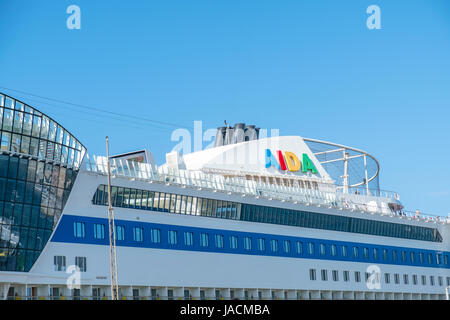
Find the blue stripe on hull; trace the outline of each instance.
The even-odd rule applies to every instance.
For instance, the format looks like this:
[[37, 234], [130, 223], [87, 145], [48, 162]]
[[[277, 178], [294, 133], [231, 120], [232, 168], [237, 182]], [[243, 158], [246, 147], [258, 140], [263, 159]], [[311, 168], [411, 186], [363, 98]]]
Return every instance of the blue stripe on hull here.
[[[423, 267], [442, 268], [450, 269], [450, 265], [437, 264], [436, 257], [437, 253], [449, 256], [449, 252], [444, 252], [432, 250], [414, 249], [403, 247], [376, 245], [363, 243], [339, 241], [258, 233], [194, 227], [121, 220], [115, 219], [115, 225], [125, 226], [125, 240], [117, 241], [116, 246], [151, 248], [158, 249], [237, 254], [280, 257], [316, 259], [325, 260], [357, 262], [362, 263], [385, 264]], [[106, 230], [108, 230], [108, 220], [104, 218], [98, 218], [63, 214], [51, 241], [56, 242], [101, 245], [109, 245], [108, 231], [106, 231], [105, 239], [94, 239], [94, 224], [104, 224]], [[74, 222], [85, 222], [85, 238], [76, 238], [74, 235]], [[154, 228], [161, 230], [161, 243], [154, 243], [150, 242], [150, 230]], [[133, 227], [143, 228], [143, 242], [133, 241]], [[194, 232], [194, 245], [184, 245], [183, 232]], [[178, 232], [178, 243], [174, 245], [168, 243], [168, 230], [174, 230]], [[224, 248], [216, 248], [214, 240], [214, 234], [224, 235]], [[209, 235], [209, 247], [200, 246], [199, 233], [205, 233]], [[234, 249], [230, 247], [230, 236], [238, 236], [239, 241], [238, 248]], [[260, 252], [256, 246], [258, 237], [265, 239], [265, 250]], [[271, 239], [278, 240], [278, 252], [273, 252], [270, 248]], [[244, 237], [251, 237], [251, 250], [244, 249]], [[283, 246], [284, 239], [290, 241], [290, 252], [285, 252]], [[302, 254], [297, 254], [295, 245], [297, 241], [302, 242]], [[306, 247], [309, 242], [314, 243], [314, 254], [309, 254]], [[319, 244], [326, 244], [326, 251], [324, 255], [319, 253]], [[342, 256], [342, 246], [348, 246], [348, 256]], [[410, 262], [410, 252], [416, 252], [416, 262]], [[337, 254], [333, 256], [330, 249], [333, 244], [337, 246]], [[424, 253], [424, 263], [419, 263], [418, 252]], [[369, 258], [363, 258], [363, 248], [367, 248], [369, 252]], [[388, 260], [383, 260], [383, 249], [388, 249]], [[358, 247], [358, 258], [353, 257], [353, 247]], [[373, 258], [373, 248], [378, 248], [378, 259]], [[397, 261], [392, 260], [392, 250], [397, 250]], [[401, 251], [406, 251], [406, 262], [401, 261]], [[427, 253], [433, 254], [432, 263], [428, 263]]]

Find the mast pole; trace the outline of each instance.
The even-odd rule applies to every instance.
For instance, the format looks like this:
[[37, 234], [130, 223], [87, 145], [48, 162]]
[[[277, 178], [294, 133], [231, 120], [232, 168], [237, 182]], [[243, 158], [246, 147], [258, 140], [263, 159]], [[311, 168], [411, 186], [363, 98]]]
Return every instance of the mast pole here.
[[110, 257], [110, 265], [111, 287], [111, 294], [112, 300], [118, 300], [118, 289], [117, 266], [116, 241], [115, 233], [114, 212], [112, 205], [111, 196], [111, 176], [110, 169], [109, 146], [109, 139], [107, 135], [106, 139], [107, 159], [108, 195], [108, 211], [109, 233]]

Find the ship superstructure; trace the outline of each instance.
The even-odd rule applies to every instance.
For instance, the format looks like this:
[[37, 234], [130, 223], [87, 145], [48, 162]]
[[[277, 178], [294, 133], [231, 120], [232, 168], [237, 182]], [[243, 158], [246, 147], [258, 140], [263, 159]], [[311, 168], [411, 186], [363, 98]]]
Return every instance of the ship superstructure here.
[[[215, 147], [185, 155], [173, 152], [167, 154], [165, 164], [157, 166], [150, 152], [144, 150], [111, 157], [111, 200], [115, 216], [119, 293], [122, 298], [139, 299], [445, 299], [445, 290], [450, 284], [450, 218], [406, 212], [396, 192], [381, 191], [379, 187], [379, 165], [376, 159], [365, 151], [338, 144], [295, 136], [264, 137], [256, 126], [237, 125], [218, 128]], [[1, 151], [0, 158], [0, 215], [1, 219], [0, 266], [0, 292], [3, 298], [42, 299], [108, 299], [110, 295], [108, 216], [107, 157], [88, 155], [84, 146], [57, 122], [22, 102], [3, 94], [0, 98]]]

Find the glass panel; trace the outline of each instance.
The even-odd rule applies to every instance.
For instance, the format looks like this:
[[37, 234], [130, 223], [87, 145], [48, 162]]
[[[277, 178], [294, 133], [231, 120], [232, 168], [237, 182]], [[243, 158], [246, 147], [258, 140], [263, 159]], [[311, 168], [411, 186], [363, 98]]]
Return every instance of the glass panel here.
[[13, 127], [13, 131], [17, 133], [22, 133], [22, 129], [23, 117], [24, 116], [22, 112], [16, 111], [14, 113], [14, 120]]
[[10, 150], [11, 142], [11, 133], [6, 132], [2, 132], [1, 139], [1, 150], [5, 150], [9, 151]]
[[44, 116], [42, 118], [42, 125], [40, 134], [40, 138], [45, 139], [47, 139], [48, 138], [49, 126], [50, 121], [48, 117]]
[[5, 107], [3, 115], [3, 127], [2, 125], [3, 130], [10, 131], [12, 131], [13, 114], [13, 110], [7, 109]]
[[11, 142], [11, 151], [18, 152], [18, 153], [20, 152], [21, 136], [17, 134], [13, 134]]
[[24, 114], [23, 129], [23, 134], [27, 135], [31, 135], [32, 129], [32, 115], [27, 113]]
[[30, 140], [30, 138], [25, 136], [22, 136], [22, 141], [20, 149], [20, 153], [27, 154], [29, 154]]
[[33, 137], [37, 137], [37, 139], [40, 135], [41, 125], [41, 117], [34, 115], [33, 114], [33, 118], [32, 135]]

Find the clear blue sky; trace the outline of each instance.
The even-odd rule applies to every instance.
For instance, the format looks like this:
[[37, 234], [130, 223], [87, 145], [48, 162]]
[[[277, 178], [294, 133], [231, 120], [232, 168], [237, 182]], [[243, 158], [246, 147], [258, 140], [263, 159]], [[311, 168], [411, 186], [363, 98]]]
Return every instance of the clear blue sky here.
[[[336, 142], [363, 149], [374, 155], [381, 163], [380, 185], [382, 189], [398, 191], [407, 209], [446, 215], [450, 210], [450, 1], [287, 1], [183, 0], [135, 1], [42, 0], [38, 1], [0, 0], [0, 86], [119, 113], [192, 127], [194, 120], [202, 120], [205, 128], [221, 126], [223, 121], [252, 123], [264, 128], [280, 128], [280, 135], [297, 135]], [[79, 138], [92, 154], [105, 154], [104, 136], [110, 135], [112, 153], [119, 153], [145, 148], [153, 152], [159, 164], [164, 162], [165, 155], [176, 143], [169, 140], [173, 127], [112, 116], [0, 88], [0, 90], [22, 99], [56, 119]], [[81, 9], [81, 30], [68, 30], [66, 7], [76, 3]], [[366, 8], [373, 3], [381, 8], [381, 30], [368, 30]]]

